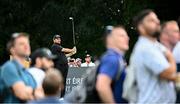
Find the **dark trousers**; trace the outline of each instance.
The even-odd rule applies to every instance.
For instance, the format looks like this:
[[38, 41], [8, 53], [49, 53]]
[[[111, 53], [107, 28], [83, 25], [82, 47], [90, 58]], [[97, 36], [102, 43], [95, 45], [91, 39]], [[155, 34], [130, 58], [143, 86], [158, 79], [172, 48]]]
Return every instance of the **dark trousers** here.
[[68, 67], [69, 69], [68, 64], [55, 64], [55, 68], [57, 68], [61, 73], [63, 77], [64, 81], [64, 88], [65, 89], [61, 90], [61, 97], [64, 97], [65, 93], [66, 85], [66, 80], [68, 72]]

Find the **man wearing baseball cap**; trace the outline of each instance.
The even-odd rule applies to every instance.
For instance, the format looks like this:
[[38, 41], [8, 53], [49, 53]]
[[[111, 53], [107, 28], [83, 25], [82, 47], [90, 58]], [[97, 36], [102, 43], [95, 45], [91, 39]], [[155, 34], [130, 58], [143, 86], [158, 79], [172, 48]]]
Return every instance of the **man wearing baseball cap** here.
[[88, 53], [85, 58], [85, 62], [81, 64], [81, 67], [92, 67], [96, 65], [91, 61], [91, 57]]
[[[54, 35], [53, 39], [53, 43], [54, 43], [51, 48], [52, 53], [56, 55], [57, 55], [57, 59], [55, 60], [54, 61], [55, 68], [56, 68], [62, 73], [64, 80], [64, 85], [66, 85], [66, 79], [68, 71], [68, 63], [66, 55], [67, 56], [71, 56], [75, 54], [76, 52], [76, 47], [72, 48], [74, 49], [65, 48], [61, 46], [61, 36], [59, 35]], [[64, 90], [62, 92], [61, 96], [63, 97], [65, 93], [65, 87]]]
[[31, 58], [32, 62], [31, 60], [31, 68], [28, 69], [28, 72], [32, 75], [36, 82], [38, 90], [41, 93], [38, 95], [36, 95], [40, 98], [44, 97], [43, 91], [42, 88], [42, 83], [45, 76], [45, 72], [49, 69], [53, 67], [54, 63], [53, 65], [53, 59], [57, 58], [56, 57], [56, 56], [52, 54], [50, 50], [46, 48], [40, 48], [36, 50], [34, 50], [36, 51], [32, 53]]

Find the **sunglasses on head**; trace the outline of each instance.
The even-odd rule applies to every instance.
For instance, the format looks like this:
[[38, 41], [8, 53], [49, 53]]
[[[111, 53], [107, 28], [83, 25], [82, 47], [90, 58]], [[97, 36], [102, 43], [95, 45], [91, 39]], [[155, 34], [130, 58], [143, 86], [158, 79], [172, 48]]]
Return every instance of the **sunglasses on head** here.
[[107, 27], [106, 25], [105, 32], [106, 35], [112, 34], [111, 33], [114, 27], [110, 25], [108, 25]]
[[13, 33], [11, 36], [11, 40], [13, 40], [21, 36], [25, 36], [28, 37], [28, 34], [26, 33]]
[[18, 33], [13, 33], [11, 37], [13, 39], [14, 39], [20, 36], [20, 34]]

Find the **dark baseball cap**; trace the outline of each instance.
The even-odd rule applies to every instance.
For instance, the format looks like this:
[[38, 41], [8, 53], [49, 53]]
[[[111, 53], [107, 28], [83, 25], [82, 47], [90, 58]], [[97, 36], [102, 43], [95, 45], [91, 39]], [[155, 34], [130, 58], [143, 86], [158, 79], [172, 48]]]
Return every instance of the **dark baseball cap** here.
[[34, 60], [39, 57], [41, 58], [44, 57], [50, 59], [56, 59], [57, 57], [57, 56], [52, 54], [52, 53], [49, 49], [45, 48], [40, 48], [38, 49], [34, 52], [33, 52], [31, 56], [32, 60]]
[[59, 38], [61, 38], [61, 36], [57, 34], [55, 36], [54, 34], [53, 40]]

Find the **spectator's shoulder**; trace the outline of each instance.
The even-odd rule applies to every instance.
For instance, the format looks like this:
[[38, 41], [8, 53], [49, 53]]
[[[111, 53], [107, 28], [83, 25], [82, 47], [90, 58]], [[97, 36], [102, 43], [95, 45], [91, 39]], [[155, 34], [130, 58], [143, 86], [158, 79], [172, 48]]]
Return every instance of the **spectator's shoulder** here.
[[12, 61], [8, 61], [5, 63], [4, 64], [1, 68], [3, 70], [15, 69], [14, 68], [15, 66]]
[[87, 67], [87, 64], [86, 63], [82, 63], [81, 66], [82, 67]]
[[108, 62], [106, 61], [111, 62], [116, 62], [117, 58], [118, 57], [114, 54], [107, 54], [103, 55], [103, 56], [101, 60], [103, 62]]

